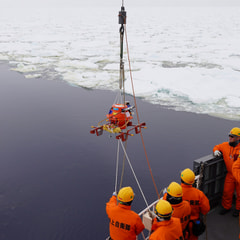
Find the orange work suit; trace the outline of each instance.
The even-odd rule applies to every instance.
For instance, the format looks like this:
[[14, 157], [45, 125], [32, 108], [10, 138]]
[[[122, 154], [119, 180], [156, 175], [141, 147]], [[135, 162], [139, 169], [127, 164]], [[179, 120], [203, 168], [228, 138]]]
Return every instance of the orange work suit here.
[[150, 235], [149, 240], [184, 240], [180, 219], [172, 217], [171, 218], [171, 219], [166, 221], [158, 222], [155, 217], [153, 222], [152, 229], [153, 233]]
[[[238, 157], [238, 158], [233, 164], [232, 169], [232, 173], [238, 184], [240, 183], [240, 153]], [[239, 216], [239, 223], [240, 221], [240, 214]], [[240, 238], [240, 232], [239, 234], [239, 240]]]
[[131, 210], [131, 206], [127, 206], [122, 204], [117, 204], [117, 201], [116, 196], [112, 196], [109, 201], [106, 205], [106, 211], [110, 221], [109, 223], [110, 235], [113, 240], [126, 240], [124, 239], [132, 240], [136, 240], [136, 236], [142, 232], [145, 227], [144, 226], [141, 219], [138, 214]]
[[238, 157], [238, 158], [233, 164], [232, 169], [232, 173], [237, 182], [240, 183], [240, 153]]
[[[173, 209], [172, 217], [179, 218], [181, 223], [182, 229], [183, 232], [186, 228], [190, 219], [191, 212], [191, 208], [189, 202], [184, 200], [180, 203], [176, 204], [171, 204], [171, 205]], [[167, 200], [167, 192], [163, 197], [164, 200]]]
[[[189, 185], [181, 183], [183, 194], [182, 198], [190, 203], [191, 209], [191, 213], [190, 220], [196, 220], [200, 218], [200, 213], [204, 215], [205, 215], [209, 212], [210, 208], [209, 200], [208, 199], [204, 193], [198, 189], [193, 187], [192, 185]], [[198, 237], [193, 235], [192, 233], [191, 224], [189, 224], [190, 226], [190, 237], [187, 239], [192, 240], [196, 240], [199, 238]]]
[[213, 152], [217, 150], [219, 150], [222, 154], [226, 166], [227, 172], [227, 174], [225, 179], [223, 192], [222, 199], [222, 206], [226, 209], [231, 209], [232, 205], [232, 202], [235, 189], [236, 189], [237, 196], [236, 203], [236, 209], [240, 211], [240, 185], [235, 179], [233, 176], [232, 172], [232, 168], [233, 164], [237, 159], [239, 155], [240, 147], [240, 143], [236, 146], [234, 147], [230, 146], [228, 142], [224, 142], [218, 145], [217, 145], [213, 148]]

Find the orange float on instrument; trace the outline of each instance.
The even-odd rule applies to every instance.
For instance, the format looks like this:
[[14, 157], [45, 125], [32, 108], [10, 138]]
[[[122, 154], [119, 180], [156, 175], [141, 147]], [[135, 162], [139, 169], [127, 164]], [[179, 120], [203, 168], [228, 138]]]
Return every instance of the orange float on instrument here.
[[120, 104], [113, 104], [109, 112], [106, 116], [107, 116], [108, 120], [111, 124], [113, 124], [121, 129], [126, 129], [127, 126], [131, 125], [131, 120], [133, 119], [131, 111], [132, 107], [128, 105]]
[[[132, 121], [133, 118], [132, 113], [134, 106], [130, 106], [130, 105], [127, 101], [126, 104], [113, 104], [109, 112], [106, 116], [107, 118], [103, 120], [98, 123], [98, 126], [92, 126], [92, 130], [90, 132], [91, 134], [95, 134], [98, 136], [102, 135], [104, 130], [105, 131], [106, 131], [113, 134], [117, 134], [116, 139], [120, 139], [125, 142], [128, 138], [128, 136], [133, 136], [132, 131], [135, 131], [135, 135], [140, 133], [142, 128], [146, 128], [146, 124], [145, 123], [133, 124]], [[105, 120], [108, 123], [102, 124]]]

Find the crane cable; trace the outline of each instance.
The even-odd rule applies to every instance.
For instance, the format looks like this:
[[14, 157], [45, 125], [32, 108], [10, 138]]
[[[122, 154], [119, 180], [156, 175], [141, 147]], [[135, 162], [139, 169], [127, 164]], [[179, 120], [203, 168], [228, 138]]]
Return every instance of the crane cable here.
[[[119, 88], [119, 98], [121, 97], [121, 103], [125, 105], [125, 83], [124, 85], [125, 78], [124, 63], [123, 58], [123, 54], [124, 36], [124, 24], [126, 24], [126, 12], [124, 8], [124, 1], [122, 0], [122, 3], [121, 10], [119, 13], [119, 24], [121, 24], [119, 31], [120, 35], [120, 61]], [[125, 166], [125, 158], [126, 160], [125, 154], [123, 157], [122, 164], [121, 181], [120, 179], [119, 189], [120, 189], [122, 185], [124, 172]], [[118, 147], [117, 154], [118, 154], [117, 158], [119, 159], [119, 144], [118, 142]], [[117, 185], [117, 177], [115, 183], [115, 189]], [[125, 143], [125, 150], [127, 146], [127, 140]], [[127, 121], [124, 126], [126, 126], [127, 125], [129, 121]], [[117, 161], [117, 165], [119, 164]], [[118, 171], [117, 168], [116, 171]]]
[[[119, 88], [123, 90], [124, 105], [125, 103], [125, 89], [124, 82], [125, 78], [124, 73], [123, 51], [123, 47], [124, 29], [125, 31], [125, 38], [126, 42], [127, 54], [128, 59], [130, 76], [134, 101], [135, 106], [136, 110], [138, 124], [140, 124], [139, 114], [138, 112], [135, 94], [133, 82], [131, 67], [129, 50], [127, 37], [126, 26], [126, 12], [124, 7], [123, 0], [122, 1], [122, 5], [121, 10], [119, 13], [119, 24], [121, 24], [120, 31], [119, 29], [120, 35], [120, 71]], [[140, 133], [143, 146], [145, 155], [148, 165], [148, 166], [152, 179], [158, 198], [160, 198], [160, 196], [158, 192], [158, 189], [155, 182], [150, 164], [147, 153], [141, 129], [140, 128]], [[126, 156], [129, 162], [130, 164], [130, 162], [126, 154], [126, 152], [124, 148], [123, 148]], [[123, 171], [125, 170], [122, 170], [122, 177], [123, 175]], [[118, 155], [119, 153], [119, 147], [118, 149]], [[145, 196], [144, 198], [145, 202], [146, 202]], [[139, 187], [141, 191], [140, 184], [139, 186]], [[117, 184], [116, 182], [115, 185]]]

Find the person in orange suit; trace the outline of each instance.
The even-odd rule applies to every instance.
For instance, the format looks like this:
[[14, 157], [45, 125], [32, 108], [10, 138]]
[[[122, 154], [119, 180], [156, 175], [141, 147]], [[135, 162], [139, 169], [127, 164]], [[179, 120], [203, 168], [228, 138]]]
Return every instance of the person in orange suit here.
[[189, 233], [190, 235], [188, 239], [191, 240], [196, 240], [199, 238], [194, 234], [193, 229], [193, 222], [199, 223], [202, 221], [200, 217], [200, 214], [205, 215], [210, 211], [210, 206], [209, 201], [205, 194], [203, 192], [196, 188], [192, 186], [194, 184], [195, 180], [195, 175], [193, 171], [191, 169], [187, 168], [181, 172], [181, 183], [183, 194], [182, 199], [187, 201], [190, 203], [191, 209], [191, 213], [189, 227]]
[[222, 205], [219, 213], [222, 215], [225, 214], [231, 210], [234, 193], [236, 189], [237, 196], [236, 201], [236, 207], [233, 212], [233, 216], [237, 217], [239, 216], [240, 206], [240, 184], [234, 177], [232, 173], [232, 170], [233, 164], [237, 159], [239, 155], [240, 149], [240, 128], [234, 127], [236, 128], [231, 129], [231, 130], [229, 134], [229, 142], [224, 142], [218, 145], [214, 146], [213, 151], [214, 156], [218, 157], [222, 156], [224, 160], [226, 166], [227, 172], [224, 184], [224, 188], [222, 198]]
[[237, 182], [240, 183], [240, 152], [238, 158], [233, 164], [232, 171], [232, 173]]
[[182, 198], [183, 192], [182, 193], [182, 188], [179, 184], [175, 182], [171, 182], [169, 186], [167, 188], [167, 192], [164, 194], [163, 199], [168, 201], [172, 206], [173, 210], [173, 212], [172, 216], [180, 219], [181, 224], [184, 238], [187, 239], [187, 235], [188, 233], [187, 229], [191, 214], [191, 208], [189, 202], [184, 200], [183, 202]]
[[106, 211], [109, 218], [110, 239], [117, 240], [126, 240], [124, 239], [132, 240], [136, 240], [136, 236], [142, 232], [145, 227], [143, 224], [141, 219], [138, 214], [131, 210], [131, 205], [134, 198], [134, 193], [132, 187], [125, 187], [120, 189], [118, 195], [114, 192], [108, 203], [106, 205]]
[[154, 218], [152, 226], [152, 232], [149, 238], [149, 240], [184, 240], [180, 220], [181, 219], [172, 217], [172, 214], [173, 210], [171, 205], [168, 201], [164, 200], [160, 199], [162, 200], [159, 200], [155, 208], [155, 210], [156, 218]]
[[[233, 162], [232, 173], [234, 177], [238, 183], [239, 185], [240, 183], [240, 152], [238, 158], [234, 163]], [[239, 224], [240, 222], [240, 215], [239, 217]], [[240, 232], [239, 234], [239, 240], [240, 238]]]

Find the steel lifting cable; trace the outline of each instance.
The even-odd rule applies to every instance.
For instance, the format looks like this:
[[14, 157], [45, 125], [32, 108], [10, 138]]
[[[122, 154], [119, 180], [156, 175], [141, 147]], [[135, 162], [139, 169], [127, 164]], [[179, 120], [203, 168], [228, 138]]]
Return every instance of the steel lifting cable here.
[[117, 154], [116, 167], [115, 182], [115, 191], [117, 194], [117, 186], [118, 172], [119, 158], [119, 143], [118, 141]]
[[130, 160], [127, 154], [121, 139], [119, 140], [121, 144], [121, 145], [127, 160], [128, 160], [128, 162], [133, 174], [138, 186], [141, 193], [145, 202], [147, 207], [149, 206], [144, 194], [142, 190], [138, 180], [135, 173], [130, 161]]
[[[133, 95], [135, 107], [137, 116], [138, 124], [140, 124], [140, 120], [139, 116], [138, 111], [136, 100], [134, 87], [133, 82], [131, 66], [129, 50], [127, 36], [126, 25], [124, 25], [125, 27], [125, 34], [126, 44], [128, 60], [129, 66], [129, 70], [131, 82]], [[144, 141], [141, 129], [140, 128], [140, 133], [143, 146], [145, 155], [148, 165], [149, 169], [152, 179], [155, 189], [156, 192], [159, 199], [160, 199], [160, 196], [158, 192], [158, 187], [157, 189], [156, 183], [154, 179], [152, 171], [148, 157]]]
[[[121, 177], [119, 185], [119, 188], [117, 188], [118, 182], [118, 173], [119, 169], [118, 171], [119, 163], [119, 146], [120, 144], [118, 140], [117, 153], [116, 167], [115, 180], [115, 192], [117, 192], [117, 189], [121, 189], [122, 185], [124, 172], [125, 164], [125, 160], [126, 158], [124, 153], [123, 159], [122, 170]], [[125, 148], [126, 150], [126, 146], [127, 140], [125, 144]]]
[[[126, 22], [126, 12], [124, 8], [124, 4], [123, 0], [122, 1], [121, 11], [119, 13], [119, 24], [121, 24], [121, 26], [119, 30], [120, 36], [120, 67], [119, 86], [119, 98], [121, 99], [121, 103], [125, 105], [125, 83], [124, 85], [125, 78], [124, 65], [123, 58], [123, 54], [124, 36], [124, 25]], [[119, 187], [119, 189], [120, 189], [122, 185], [124, 172], [125, 164], [125, 154], [123, 157], [122, 171], [121, 176]], [[129, 121], [126, 122], [124, 126], [122, 127], [125, 127], [128, 123]], [[126, 149], [127, 143], [127, 142], [126, 140], [125, 147]], [[122, 98], [121, 96], [122, 94]], [[125, 116], [126, 118], [126, 115]]]
[[121, 99], [121, 90], [119, 90], [114, 100], [113, 104], [119, 103], [119, 99]]
[[[119, 161], [119, 144], [120, 144], [118, 140], [117, 154], [116, 167], [115, 182], [115, 192], [117, 192], [118, 179], [118, 173], [119, 169], [118, 171]], [[122, 169], [120, 183], [119, 182], [119, 187], [118, 189], [121, 189], [122, 185], [124, 172], [125, 166], [125, 161], [126, 157], [124, 153], [123, 160]], [[126, 148], [127, 140], [125, 144], [125, 150]]]
[[119, 13], [119, 24], [121, 24], [121, 26], [119, 30], [120, 36], [120, 68], [119, 85], [119, 89], [122, 90], [123, 98], [123, 104], [125, 104], [125, 86], [124, 82], [125, 78], [124, 66], [123, 57], [123, 52], [124, 28], [124, 24], [126, 24], [126, 13], [122, 0], [122, 4], [121, 11]]
[[[126, 30], [126, 18], [126, 14], [123, 2], [123, 0], [122, 1], [121, 13], [120, 11], [119, 14], [119, 24], [121, 24], [120, 30], [120, 76], [119, 85], [120, 89], [123, 89], [123, 95], [124, 105], [125, 103], [125, 89], [124, 82], [125, 78], [124, 73], [123, 52], [123, 46], [124, 30]], [[139, 115], [138, 113], [136, 100], [134, 88], [130, 61], [128, 44], [127, 35], [126, 31], [125, 32], [125, 37], [126, 41], [127, 53], [128, 58], [130, 75], [132, 87], [133, 94], [136, 111], [137, 116], [138, 124], [140, 124]], [[140, 133], [144, 150], [148, 165], [149, 169], [152, 179], [158, 198], [160, 198], [158, 191], [152, 172], [149, 160], [147, 154], [145, 145], [141, 129], [140, 128]], [[125, 148], [122, 149], [124, 149], [125, 156], [126, 156], [131, 167], [131, 165], [129, 160], [126, 154]], [[138, 182], [136, 178], [136, 180], [139, 186], [140, 192], [141, 190], [143, 197], [144, 195]], [[145, 196], [144, 199], [148, 207], [148, 205]], [[132, 166], [131, 168], [134, 174], [134, 172], [132, 168]], [[123, 145], [121, 141], [122, 147], [124, 146]]]
[[[120, 184], [119, 185], [119, 189], [121, 189], [122, 185], [124, 172], [125, 166], [125, 161], [126, 157], [124, 153], [123, 159], [122, 170]], [[125, 150], [127, 146], [127, 141], [125, 141]]]

